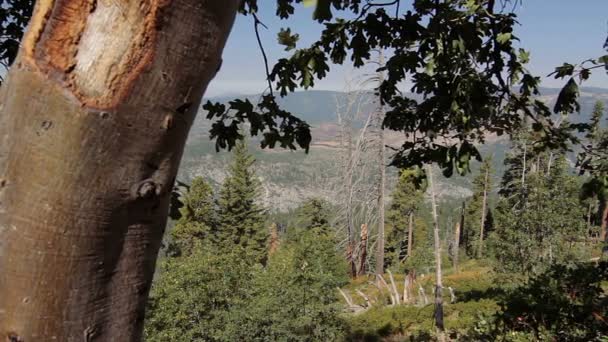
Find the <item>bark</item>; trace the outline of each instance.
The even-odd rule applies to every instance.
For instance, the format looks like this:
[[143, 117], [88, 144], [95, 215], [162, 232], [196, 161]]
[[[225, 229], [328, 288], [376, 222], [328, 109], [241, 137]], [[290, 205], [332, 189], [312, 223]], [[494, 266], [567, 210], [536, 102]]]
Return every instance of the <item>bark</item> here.
[[440, 342], [441, 341], [445, 340], [444, 329], [443, 299], [442, 292], [443, 288], [442, 283], [441, 252], [439, 227], [436, 198], [434, 187], [432, 168], [428, 165], [427, 169], [431, 198], [433, 222], [434, 224], [434, 244], [436, 268], [435, 304], [435, 311], [434, 315], [435, 319], [435, 323], [438, 333]]
[[413, 256], [413, 240], [414, 220], [414, 213], [412, 210], [409, 214], [408, 235], [407, 256], [408, 258]]
[[141, 337], [145, 306], [166, 221], [170, 195], [187, 135], [207, 85], [214, 76], [221, 62], [221, 53], [235, 17], [238, 1], [162, 0], [104, 1], [82, 0], [39, 0], [17, 60], [0, 92], [0, 339], [15, 341], [139, 341]]
[[486, 169], [484, 184], [484, 189], [483, 194], [482, 207], [480, 227], [479, 243], [478, 247], [477, 256], [480, 260], [482, 258], [483, 250], [484, 236], [484, 232], [486, 220], [487, 202], [488, 193], [489, 173], [489, 168]]

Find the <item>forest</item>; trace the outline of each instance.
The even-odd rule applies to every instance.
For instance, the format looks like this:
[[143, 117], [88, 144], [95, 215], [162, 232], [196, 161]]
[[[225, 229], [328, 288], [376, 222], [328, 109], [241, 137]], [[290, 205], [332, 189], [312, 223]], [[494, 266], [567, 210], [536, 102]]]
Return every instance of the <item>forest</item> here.
[[[50, 341], [568, 341], [608, 342], [608, 89], [584, 87], [592, 80], [605, 84], [608, 73], [608, 37], [590, 37], [601, 53], [551, 67], [552, 73], [544, 78], [531, 72], [532, 53], [521, 46], [518, 12], [529, 0], [279, 0], [275, 1], [127, 0], [0, 0], [0, 153], [0, 340], [11, 342]], [[235, 19], [249, 22], [266, 90], [260, 94], [219, 98], [204, 95], [222, 69], [229, 43], [243, 38], [235, 29]], [[345, 90], [334, 96], [335, 113], [327, 113], [311, 91], [342, 66], [352, 67], [358, 78], [347, 80]], [[190, 139], [200, 139], [201, 119], [215, 156], [204, 157]], [[284, 57], [274, 59], [264, 37], [270, 32]], [[542, 86], [547, 77], [561, 85], [552, 98]], [[302, 167], [303, 159], [321, 155], [324, 167]], [[288, 105], [303, 92], [310, 94], [308, 105]], [[302, 11], [320, 30], [299, 26]], [[269, 13], [284, 26], [275, 32], [267, 25]], [[295, 179], [303, 179], [314, 191], [296, 191]], [[268, 188], [271, 177], [281, 177], [286, 186]], [[262, 170], [258, 159], [261, 155], [274, 163]]]

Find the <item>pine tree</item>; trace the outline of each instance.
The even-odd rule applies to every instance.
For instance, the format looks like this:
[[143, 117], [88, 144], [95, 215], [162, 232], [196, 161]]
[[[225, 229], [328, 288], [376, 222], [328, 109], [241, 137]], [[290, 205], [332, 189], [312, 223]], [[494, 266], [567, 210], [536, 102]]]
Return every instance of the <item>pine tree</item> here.
[[304, 229], [316, 229], [324, 234], [329, 236], [331, 234], [330, 219], [330, 212], [329, 203], [323, 199], [313, 198], [304, 202], [296, 211], [297, 223], [297, 228]]
[[483, 244], [485, 237], [491, 232], [491, 220], [488, 220], [490, 210], [488, 203], [488, 199], [492, 188], [492, 173], [491, 158], [486, 158], [482, 164], [479, 173], [473, 181], [474, 189], [473, 195], [466, 205], [464, 223], [464, 227], [461, 227], [463, 239], [463, 243], [466, 252], [469, 257], [475, 257], [480, 258], [482, 254]]
[[597, 200], [598, 206], [595, 222], [599, 223], [600, 229], [599, 237], [601, 241], [608, 241], [608, 171], [608, 156], [607, 152], [608, 144], [608, 130], [601, 128], [601, 121], [604, 114], [604, 106], [603, 102], [599, 101], [595, 104], [590, 123], [590, 128], [587, 135], [587, 145], [584, 152], [579, 155], [578, 165], [583, 173], [587, 173], [592, 177], [583, 185], [582, 194], [583, 200]]
[[255, 160], [248, 150], [245, 142], [238, 142], [234, 150], [233, 159], [229, 169], [229, 174], [222, 185], [219, 196], [218, 205], [218, 228], [217, 237], [219, 246], [228, 249], [238, 246], [242, 247], [249, 257], [258, 262], [263, 262], [267, 255], [268, 231], [265, 224], [265, 213], [259, 202], [259, 195], [260, 181], [256, 176], [253, 168]]
[[215, 209], [214, 195], [212, 187], [202, 177], [198, 177], [193, 180], [192, 184], [181, 200], [183, 206], [179, 209], [181, 216], [171, 232], [171, 239], [168, 252], [169, 256], [178, 256], [192, 253], [193, 248], [199, 243], [216, 241], [217, 227], [217, 221]]
[[554, 165], [549, 174], [533, 173], [529, 175], [525, 189], [517, 189], [516, 195], [508, 198], [502, 197], [496, 210], [496, 228], [492, 238], [499, 267], [506, 271], [520, 272], [527, 275], [535, 274], [544, 270], [553, 263], [571, 261], [582, 258], [584, 254], [580, 242], [585, 233], [586, 225], [584, 220], [585, 210], [580, 204], [579, 197], [579, 184], [577, 178], [569, 173], [567, 163], [564, 155], [559, 155], [555, 160]]
[[[388, 265], [395, 265], [409, 257], [413, 256], [415, 248], [414, 243], [418, 237], [416, 231], [420, 224], [415, 219], [415, 214], [423, 201], [423, 197], [426, 186], [426, 181], [420, 169], [407, 169], [402, 171], [392, 195], [392, 200], [387, 213], [387, 241], [385, 250]], [[426, 236], [420, 238], [424, 241]]]
[[342, 309], [337, 296], [336, 287], [342, 287], [348, 283], [348, 267], [343, 257], [338, 254], [334, 240], [330, 237], [318, 233], [317, 229], [301, 229], [288, 240], [281, 244], [277, 251], [269, 258], [267, 266], [253, 274], [248, 301], [230, 314], [230, 322], [226, 327], [225, 341], [342, 341], [345, 328], [341, 317]]

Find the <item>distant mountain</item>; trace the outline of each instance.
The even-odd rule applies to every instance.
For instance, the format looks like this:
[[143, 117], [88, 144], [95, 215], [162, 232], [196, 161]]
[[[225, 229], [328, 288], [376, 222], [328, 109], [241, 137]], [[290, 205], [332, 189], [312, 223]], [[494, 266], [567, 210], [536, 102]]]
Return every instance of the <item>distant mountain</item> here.
[[[340, 178], [335, 166], [340, 152], [335, 148], [338, 129], [336, 112], [337, 101], [346, 102], [347, 95], [341, 92], [327, 91], [308, 91], [294, 93], [281, 100], [281, 104], [285, 109], [295, 113], [313, 127], [313, 147], [308, 155], [302, 151], [262, 150], [257, 147], [257, 140], [251, 139], [251, 149], [257, 159], [258, 175], [263, 179], [263, 193], [264, 201], [268, 207], [284, 210], [295, 207], [308, 197], [325, 197], [331, 200], [333, 183]], [[222, 184], [230, 154], [226, 151], [215, 153], [214, 143], [209, 140], [208, 132], [210, 123], [201, 112], [191, 132], [180, 171], [180, 179], [187, 181], [198, 175], [206, 177], [216, 185]], [[440, 179], [438, 183], [439, 195], [443, 200], [458, 200], [471, 195], [471, 176], [461, 177], [456, 176], [450, 179]], [[608, 105], [608, 89], [594, 88], [581, 88], [581, 114], [571, 116], [571, 122], [587, 122], [596, 100], [604, 101]], [[496, 182], [502, 173], [504, 156], [510, 146], [506, 139], [493, 139], [479, 148], [484, 156], [493, 156], [493, 162], [497, 171]], [[541, 88], [543, 101], [552, 106], [559, 93], [559, 89]], [[366, 113], [374, 109], [372, 92], [361, 94], [364, 98], [360, 111]], [[401, 143], [402, 134], [388, 131], [388, 143], [396, 147]], [[388, 194], [392, 190], [396, 170], [389, 170]], [[225, 102], [235, 99], [231, 97], [210, 98], [211, 101]], [[260, 95], [246, 96], [254, 103]], [[478, 167], [474, 163], [473, 172]]]

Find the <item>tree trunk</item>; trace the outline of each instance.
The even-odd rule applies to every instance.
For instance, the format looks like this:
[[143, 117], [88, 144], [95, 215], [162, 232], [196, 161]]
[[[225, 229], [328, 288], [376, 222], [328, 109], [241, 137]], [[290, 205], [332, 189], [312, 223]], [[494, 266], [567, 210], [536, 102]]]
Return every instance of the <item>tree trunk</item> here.
[[608, 227], [608, 204], [604, 203], [599, 207], [603, 208], [601, 220], [600, 241], [604, 242], [608, 236], [608, 231], [607, 233]]
[[407, 256], [408, 258], [413, 256], [413, 239], [414, 219], [414, 214], [412, 210], [409, 214], [408, 235]]
[[366, 273], [366, 267], [368, 242], [368, 228], [367, 224], [362, 224], [360, 238], [361, 238], [360, 247], [359, 260], [359, 264], [357, 272], [357, 275], [361, 275]]
[[486, 220], [487, 202], [487, 198], [489, 175], [489, 167], [486, 171], [484, 183], [484, 187], [482, 205], [480, 228], [479, 242], [477, 254], [478, 259], [482, 259], [483, 249], [484, 235], [484, 231]]
[[[376, 123], [379, 135], [378, 140], [378, 165], [380, 177], [378, 188], [378, 234], [376, 258], [376, 274], [384, 274], [385, 222], [385, 181], [386, 176], [385, 153], [385, 139], [383, 127], [384, 115], [384, 109], [380, 102], [376, 117]], [[378, 65], [383, 66], [384, 64], [384, 55], [380, 52]], [[378, 72], [378, 81], [380, 85], [383, 81], [384, 77], [382, 72]]]
[[460, 222], [457, 222], [456, 225], [454, 235], [454, 243], [453, 262], [454, 272], [459, 274], [459, 252], [460, 244], [461, 226]]
[[439, 341], [444, 341], [445, 339], [444, 327], [443, 302], [442, 289], [443, 291], [442, 280], [441, 255], [441, 250], [438, 218], [436, 198], [434, 187], [432, 168], [428, 165], [427, 169], [431, 198], [433, 222], [434, 224], [434, 245], [436, 268], [435, 304], [435, 323], [438, 333]]
[[525, 189], [525, 184], [527, 169], [526, 162], [527, 164], [527, 143], [524, 143], [523, 161], [522, 166], [522, 188]]
[[17, 60], [0, 92], [0, 339], [12, 341], [138, 341], [141, 337], [145, 306], [166, 221], [170, 196], [187, 135], [207, 85], [214, 76], [221, 62], [221, 53], [235, 17], [238, 1], [162, 0], [116, 1], [62, 0], [38, 2]]

